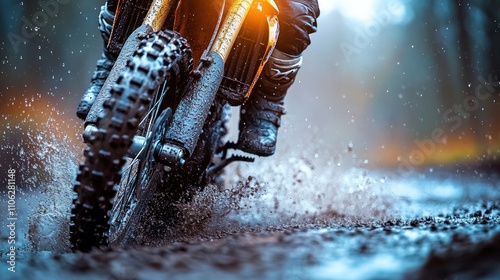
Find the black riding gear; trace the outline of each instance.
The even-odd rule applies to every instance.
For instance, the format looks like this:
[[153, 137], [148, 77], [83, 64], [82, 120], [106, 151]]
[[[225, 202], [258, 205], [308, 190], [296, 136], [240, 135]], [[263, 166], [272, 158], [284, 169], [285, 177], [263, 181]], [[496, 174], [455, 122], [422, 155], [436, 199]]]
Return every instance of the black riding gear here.
[[281, 117], [284, 113], [284, 98], [289, 88], [293, 83], [302, 63], [302, 53], [311, 42], [309, 35], [317, 30], [317, 18], [320, 13], [317, 0], [276, 0], [279, 10], [280, 33], [276, 47], [265, 67], [247, 102], [243, 105], [240, 111], [240, 132], [238, 142], [239, 147], [244, 151], [261, 156], [269, 156], [275, 153], [278, 129], [281, 123]]

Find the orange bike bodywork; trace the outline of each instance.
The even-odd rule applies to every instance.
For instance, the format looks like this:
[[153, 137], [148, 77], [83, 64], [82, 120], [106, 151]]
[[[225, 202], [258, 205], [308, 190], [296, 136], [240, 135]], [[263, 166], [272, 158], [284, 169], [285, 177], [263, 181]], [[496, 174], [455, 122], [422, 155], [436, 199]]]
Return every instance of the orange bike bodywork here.
[[[226, 1], [222, 0], [212, 1], [186, 0], [153, 0], [143, 24], [150, 26], [155, 32], [165, 27], [168, 15], [172, 14], [172, 9], [176, 9], [173, 29], [187, 39], [192, 49], [195, 65], [201, 60], [204, 53], [210, 51], [217, 53], [222, 57], [226, 68], [239, 68], [239, 70], [233, 69], [225, 69], [225, 81], [221, 87], [225, 88], [238, 87], [232, 91], [246, 91], [232, 93], [238, 97], [226, 97], [232, 105], [241, 105], [249, 96], [263, 68], [276, 44], [279, 32], [278, 19], [278, 9], [274, 0], [234, 0]], [[244, 46], [250, 50], [237, 50], [248, 41], [248, 36], [242, 34], [250, 34], [259, 28], [261, 33], [252, 43], [258, 45], [260, 51], [256, 54], [250, 55], [249, 52], [258, 51], [252, 45]], [[243, 83], [245, 78], [249, 79], [246, 86], [237, 87], [234, 83]], [[252, 64], [259, 63], [254, 67], [247, 67]], [[229, 85], [232, 81], [234, 86]]]

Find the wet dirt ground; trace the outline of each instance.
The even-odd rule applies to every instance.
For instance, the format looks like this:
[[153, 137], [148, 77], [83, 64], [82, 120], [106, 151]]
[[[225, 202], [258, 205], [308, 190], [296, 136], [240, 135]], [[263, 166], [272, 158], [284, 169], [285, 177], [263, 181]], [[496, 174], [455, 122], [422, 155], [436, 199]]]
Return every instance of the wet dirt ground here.
[[[169, 234], [169, 240], [140, 236], [138, 244], [123, 248], [110, 248], [85, 254], [69, 252], [67, 241], [67, 219], [61, 201], [70, 193], [59, 191], [55, 196], [52, 189], [37, 197], [47, 204], [54, 200], [61, 202], [55, 206], [34, 207], [29, 216], [29, 232], [18, 238], [22, 245], [16, 261], [16, 273], [8, 272], [4, 260], [2, 266], [2, 279], [341, 279], [500, 279], [500, 187], [496, 171], [476, 169], [465, 172], [427, 170], [412, 174], [402, 174], [392, 171], [371, 171], [361, 168], [340, 168], [336, 162], [315, 162], [299, 156], [284, 159], [281, 166], [264, 160], [256, 167], [243, 164], [230, 168], [224, 188], [209, 187], [186, 206], [185, 222], [175, 234]], [[2, 246], [5, 245], [6, 233], [2, 228]], [[2, 247], [2, 260], [6, 258], [4, 247]]]
[[170, 279], [376, 279], [477, 279], [497, 279], [500, 272], [498, 266], [500, 259], [498, 254], [500, 235], [491, 236], [498, 231], [498, 213], [494, 213], [490, 223], [487, 218], [462, 218], [424, 219], [407, 223], [390, 221], [384, 224], [373, 225], [331, 226], [305, 226], [270, 228], [244, 233], [234, 233], [215, 239], [204, 239], [188, 242], [178, 242], [168, 246], [131, 248], [123, 250], [95, 251], [89, 254], [64, 255], [51, 258], [32, 258], [27, 264], [30, 268], [22, 268], [25, 279], [160, 279], [166, 277]]

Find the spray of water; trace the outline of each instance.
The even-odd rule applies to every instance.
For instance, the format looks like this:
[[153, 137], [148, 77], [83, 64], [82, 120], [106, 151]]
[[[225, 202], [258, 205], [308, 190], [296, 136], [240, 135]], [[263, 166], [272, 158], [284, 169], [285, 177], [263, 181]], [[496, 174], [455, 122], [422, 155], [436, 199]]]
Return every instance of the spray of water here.
[[[67, 118], [64, 111], [60, 111], [42, 100], [33, 100], [17, 103], [11, 102], [12, 110], [8, 109], [2, 117], [5, 123], [0, 150], [3, 159], [0, 165], [2, 170], [12, 168], [16, 170], [16, 209], [18, 213], [16, 241], [19, 256], [27, 255], [31, 252], [49, 251], [56, 252], [65, 252], [68, 247], [67, 241], [69, 212], [72, 193], [71, 190], [74, 177], [77, 159], [81, 149], [76, 136], [78, 127]], [[7, 216], [2, 211], [2, 218]], [[8, 243], [2, 241], [2, 246]]]
[[72, 195], [73, 197], [72, 189], [79, 153], [79, 146], [74, 144], [69, 137], [53, 133], [54, 129], [60, 125], [50, 120], [36, 132], [36, 138], [32, 139], [34, 145], [38, 147], [37, 151], [32, 157], [42, 160], [47, 174], [47, 180], [37, 180], [43, 182], [40, 195], [35, 209], [33, 213], [29, 218], [29, 241], [35, 251], [50, 251], [58, 253], [67, 251], [69, 247], [68, 239], [69, 221], [69, 212]]
[[[231, 165], [225, 172], [223, 185], [209, 185], [189, 202], [179, 204], [182, 216], [179, 234], [167, 240], [148, 240], [148, 244], [163, 244], [177, 241], [216, 237], [237, 232], [303, 226], [349, 226], [384, 223], [390, 220], [407, 220], [435, 213], [452, 212], [454, 205], [436, 203], [433, 209], [419, 206], [418, 201], [442, 197], [458, 199], [471, 194], [453, 180], [438, 180], [428, 184], [429, 188], [423, 189], [419, 184], [419, 177], [410, 178], [367, 170], [356, 156], [352, 145], [327, 145], [316, 139], [303, 139], [294, 141], [282, 142], [282, 148], [275, 157], [258, 159], [255, 163], [242, 163]], [[23, 197], [19, 205], [28, 222], [25, 226], [25, 234], [21, 234], [27, 251], [48, 251], [59, 253], [69, 251], [68, 222], [73, 194], [72, 187], [83, 144], [79, 142], [80, 129], [78, 125], [65, 123], [53, 109], [40, 122], [40, 116], [21, 129], [22, 133], [18, 144], [8, 143], [2, 146], [2, 152], [12, 151], [23, 174], [22, 181]], [[20, 137], [4, 133], [3, 138], [12, 140]], [[485, 186], [477, 186], [476, 190], [486, 190]], [[476, 196], [485, 196], [484, 191]], [[314, 146], [306, 143], [319, 143]], [[17, 126], [10, 122], [11, 127]]]
[[[230, 166], [225, 173], [225, 183], [220, 186], [208, 186], [191, 201], [180, 206], [183, 217], [182, 234], [175, 238], [186, 239], [205, 237], [210, 238], [241, 231], [258, 231], [264, 229], [278, 229], [301, 226], [344, 226], [383, 222], [406, 215], [399, 210], [403, 205], [410, 204], [405, 198], [397, 199], [389, 186], [387, 177], [355, 166], [350, 148], [338, 150], [343, 152], [332, 152], [332, 147], [316, 147], [293, 149], [286, 147], [277, 157], [259, 159], [254, 163], [243, 163]], [[295, 148], [297, 143], [292, 143]], [[321, 155], [317, 151], [322, 151]]]

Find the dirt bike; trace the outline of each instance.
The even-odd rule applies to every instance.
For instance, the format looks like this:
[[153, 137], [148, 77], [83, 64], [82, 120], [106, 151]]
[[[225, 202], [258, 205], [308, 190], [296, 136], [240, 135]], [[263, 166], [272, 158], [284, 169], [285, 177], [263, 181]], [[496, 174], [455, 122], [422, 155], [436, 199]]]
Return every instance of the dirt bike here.
[[108, 48], [117, 55], [117, 60], [85, 121], [84, 140], [88, 145], [84, 151], [85, 160], [79, 167], [74, 189], [76, 193], [71, 211], [70, 240], [73, 250], [88, 251], [95, 247], [124, 244], [134, 239], [136, 225], [143, 216], [147, 207], [154, 201], [166, 215], [174, 215], [174, 202], [182, 198], [188, 198], [208, 183], [213, 183], [228, 164], [235, 161], [253, 161], [252, 157], [230, 154], [229, 150], [237, 150], [237, 143], [224, 141], [230, 106], [241, 106], [248, 97], [275, 45], [279, 30], [277, 15], [279, 10], [273, 0], [204, 1], [209, 8], [200, 8], [200, 1], [170, 0], [136, 1], [134, 9], [127, 8], [131, 1], [115, 0], [110, 2], [117, 7]]

